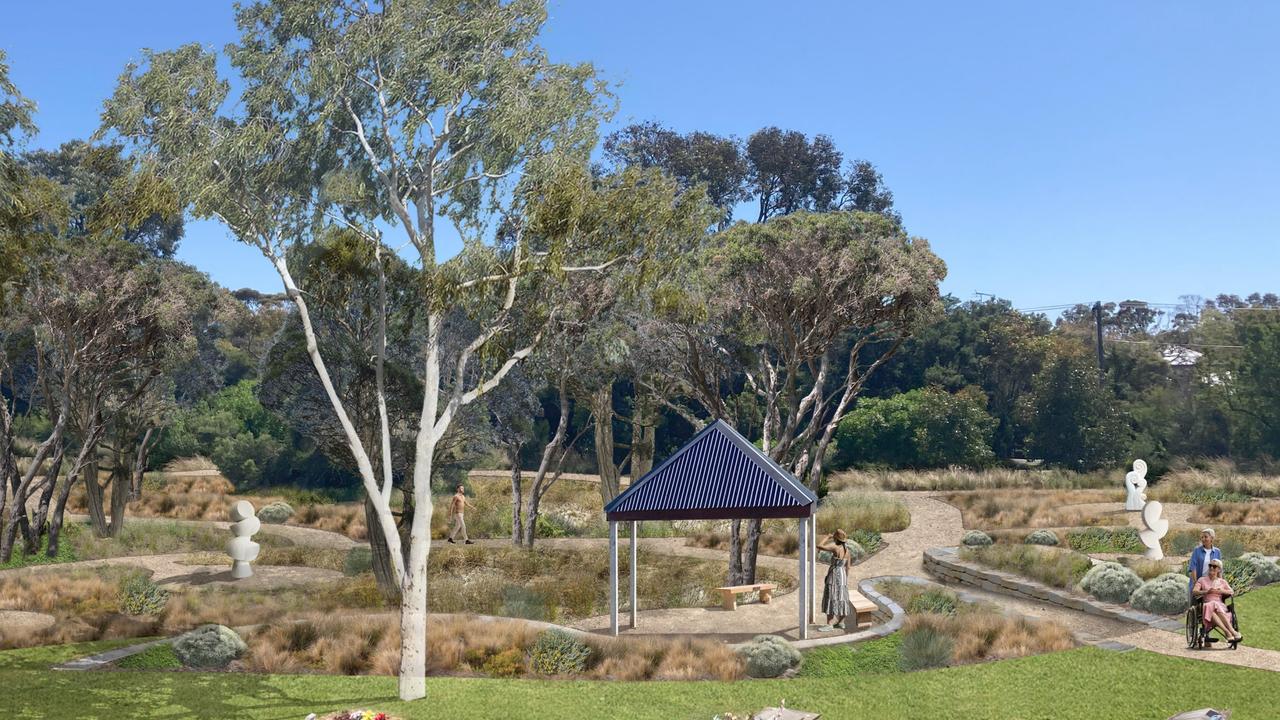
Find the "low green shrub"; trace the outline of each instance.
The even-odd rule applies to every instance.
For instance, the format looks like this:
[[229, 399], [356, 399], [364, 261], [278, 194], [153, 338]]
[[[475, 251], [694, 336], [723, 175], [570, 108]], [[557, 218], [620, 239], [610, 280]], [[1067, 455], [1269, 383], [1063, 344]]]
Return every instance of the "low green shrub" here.
[[838, 677], [849, 678], [872, 675], [899, 673], [901, 633], [894, 633], [885, 637], [854, 644], [845, 644], [813, 648], [806, 652], [798, 676], [818, 678]]
[[481, 669], [487, 674], [494, 677], [507, 678], [519, 676], [525, 672], [524, 653], [518, 648], [510, 648], [490, 656], [483, 664]]
[[970, 530], [965, 533], [961, 540], [961, 544], [968, 547], [983, 547], [993, 545], [993, 540], [989, 535], [979, 530]]
[[801, 653], [783, 638], [771, 635], [760, 635], [738, 649], [737, 653], [745, 662], [747, 675], [756, 678], [775, 678], [794, 668], [798, 668], [802, 660]]
[[164, 610], [169, 598], [169, 592], [152, 581], [146, 575], [138, 574], [133, 574], [121, 581], [119, 592], [119, 602], [122, 612], [131, 615], [160, 615]]
[[586, 667], [591, 657], [591, 648], [576, 636], [560, 630], [548, 630], [539, 635], [530, 651], [529, 665], [532, 670], [542, 675], [565, 675], [581, 673]]
[[1121, 604], [1128, 602], [1130, 597], [1142, 584], [1141, 578], [1130, 569], [1116, 562], [1104, 562], [1093, 566], [1085, 575], [1081, 581], [1081, 588], [1090, 595], [1105, 602]]
[[1189, 604], [1188, 577], [1177, 573], [1165, 573], [1142, 584], [1131, 595], [1129, 601], [1132, 607], [1147, 612], [1165, 615], [1172, 615], [1184, 612]]
[[945, 615], [954, 615], [957, 609], [958, 601], [957, 595], [947, 590], [938, 588], [930, 588], [924, 592], [913, 596], [905, 609], [909, 614], [928, 613], [933, 613]]
[[1241, 555], [1239, 559], [1253, 565], [1254, 571], [1253, 585], [1262, 586], [1280, 581], [1280, 565], [1257, 552], [1249, 552]]
[[946, 634], [932, 627], [925, 625], [904, 632], [900, 649], [901, 657], [899, 665], [902, 670], [910, 671], [944, 667], [950, 664], [954, 655], [954, 640]]
[[1223, 560], [1223, 577], [1233, 589], [1237, 596], [1245, 594], [1253, 588], [1256, 575], [1256, 568], [1253, 563], [1240, 557]]
[[867, 553], [875, 553], [880, 547], [882, 542], [882, 537], [880, 532], [872, 530], [860, 529], [856, 529], [848, 532], [848, 539], [856, 543]]
[[284, 502], [274, 502], [265, 506], [258, 511], [257, 516], [263, 523], [270, 524], [281, 524], [285, 522], [294, 515], [294, 509], [288, 504]]
[[1145, 549], [1135, 528], [1113, 528], [1091, 527], [1083, 530], [1067, 533], [1067, 545], [1074, 550], [1085, 553], [1140, 553]]
[[1050, 546], [1057, 546], [1059, 543], [1059, 538], [1052, 530], [1040, 529], [1032, 532], [1025, 538], [1024, 543], [1033, 545]]
[[221, 669], [240, 656], [247, 650], [246, 644], [235, 631], [228, 627], [216, 624], [206, 624], [179, 637], [173, 644], [174, 653], [184, 666], [196, 669]]
[[1239, 502], [1248, 502], [1253, 499], [1248, 494], [1219, 487], [1201, 486], [1186, 489], [1181, 492], [1181, 502], [1198, 505], [1206, 505], [1216, 503]]
[[348, 576], [353, 576], [372, 571], [373, 555], [371, 547], [363, 545], [358, 545], [351, 548], [348, 552], [344, 561], [343, 570], [344, 574]]
[[174, 670], [182, 668], [182, 662], [177, 658], [171, 643], [161, 643], [150, 647], [143, 651], [120, 659], [114, 665], [119, 668], [130, 670]]

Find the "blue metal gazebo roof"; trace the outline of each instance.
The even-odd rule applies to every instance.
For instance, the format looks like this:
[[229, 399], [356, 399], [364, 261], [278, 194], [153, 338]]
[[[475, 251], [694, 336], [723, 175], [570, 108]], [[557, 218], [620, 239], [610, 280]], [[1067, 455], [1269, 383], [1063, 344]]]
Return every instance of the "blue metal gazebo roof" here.
[[617, 496], [604, 508], [608, 521], [696, 519], [777, 518], [805, 518], [811, 514], [817, 501], [816, 495], [722, 420], [716, 420], [665, 461]]

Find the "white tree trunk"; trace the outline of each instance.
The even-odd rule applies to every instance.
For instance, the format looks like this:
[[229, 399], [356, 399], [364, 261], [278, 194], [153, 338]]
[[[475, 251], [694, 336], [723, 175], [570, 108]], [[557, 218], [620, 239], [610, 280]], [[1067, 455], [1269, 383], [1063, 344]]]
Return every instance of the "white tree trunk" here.
[[434, 452], [438, 440], [436, 423], [439, 407], [440, 383], [440, 338], [442, 317], [436, 313], [429, 316], [424, 363], [424, 395], [416, 446], [414, 469], [414, 486], [415, 510], [410, 532], [409, 560], [405, 571], [401, 604], [401, 661], [399, 673], [399, 696], [406, 701], [425, 698], [427, 598], [427, 569], [431, 540], [430, 532], [433, 507], [431, 496], [431, 481]]

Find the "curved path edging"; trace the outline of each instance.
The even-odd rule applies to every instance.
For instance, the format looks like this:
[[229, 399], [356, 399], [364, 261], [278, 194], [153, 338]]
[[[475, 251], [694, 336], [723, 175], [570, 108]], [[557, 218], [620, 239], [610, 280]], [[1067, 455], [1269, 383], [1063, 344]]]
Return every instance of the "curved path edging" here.
[[927, 572], [949, 583], [972, 586], [980, 589], [1033, 601], [1043, 602], [1101, 617], [1145, 625], [1157, 629], [1180, 633], [1184, 631], [1183, 621], [1089, 598], [1081, 597], [1027, 578], [988, 568], [960, 559], [956, 548], [932, 548], [924, 552], [924, 567]]

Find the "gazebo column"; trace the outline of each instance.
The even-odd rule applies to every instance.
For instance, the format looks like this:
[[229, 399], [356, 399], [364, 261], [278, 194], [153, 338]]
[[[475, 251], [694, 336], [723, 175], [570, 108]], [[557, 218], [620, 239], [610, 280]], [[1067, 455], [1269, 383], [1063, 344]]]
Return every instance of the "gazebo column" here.
[[799, 638], [803, 640], [808, 638], [808, 601], [809, 589], [808, 574], [809, 564], [808, 557], [810, 552], [808, 534], [809, 525], [808, 518], [803, 518], [799, 523], [799, 561], [798, 608]]
[[609, 521], [609, 570], [610, 582], [609, 597], [610, 619], [610, 632], [612, 636], [618, 636], [619, 632], [618, 613], [618, 553], [617, 548], [618, 534], [616, 521]]
[[637, 543], [638, 531], [638, 521], [630, 521], [630, 563], [629, 567], [630, 591], [629, 601], [630, 605], [630, 628], [634, 630], [637, 626], [637, 588], [638, 566], [638, 548]]
[[810, 624], [814, 622], [816, 599], [816, 577], [817, 573], [816, 562], [816, 543], [817, 539], [816, 518], [816, 514], [812, 512], [808, 520], [810, 527], [810, 547], [808, 552], [810, 560], [809, 589], [808, 606], [809, 604], [809, 618]]

